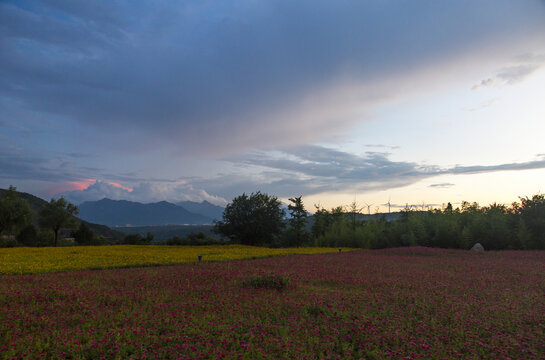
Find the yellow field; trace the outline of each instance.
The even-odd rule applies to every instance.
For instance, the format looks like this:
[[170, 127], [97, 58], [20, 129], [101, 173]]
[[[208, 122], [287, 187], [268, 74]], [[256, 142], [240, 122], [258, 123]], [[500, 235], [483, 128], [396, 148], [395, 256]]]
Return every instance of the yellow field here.
[[117, 246], [95, 246], [31, 248], [27, 247], [15, 248], [0, 248], [0, 274], [22, 274], [52, 272], [71, 270], [112, 268], [119, 267], [130, 267], [196, 262], [200, 253], [203, 261], [221, 261], [293, 254], [309, 254], [337, 252], [337, 248], [320, 248], [316, 247], [304, 248], [267, 248], [238, 245], [208, 246], [191, 246], [119, 245]]

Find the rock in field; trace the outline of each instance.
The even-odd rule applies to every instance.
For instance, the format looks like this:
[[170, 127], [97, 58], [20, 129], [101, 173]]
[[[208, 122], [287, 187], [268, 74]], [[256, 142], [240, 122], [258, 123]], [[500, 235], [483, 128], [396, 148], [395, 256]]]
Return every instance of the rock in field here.
[[484, 252], [484, 248], [480, 243], [476, 243], [471, 249], [471, 251], [476, 252]]

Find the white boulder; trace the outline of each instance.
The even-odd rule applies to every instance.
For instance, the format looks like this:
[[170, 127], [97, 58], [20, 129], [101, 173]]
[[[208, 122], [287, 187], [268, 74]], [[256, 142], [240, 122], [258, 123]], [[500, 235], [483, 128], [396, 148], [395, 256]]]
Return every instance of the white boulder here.
[[484, 247], [479, 243], [475, 243], [477, 244], [474, 244], [472, 248], [470, 250], [474, 252], [484, 252]]

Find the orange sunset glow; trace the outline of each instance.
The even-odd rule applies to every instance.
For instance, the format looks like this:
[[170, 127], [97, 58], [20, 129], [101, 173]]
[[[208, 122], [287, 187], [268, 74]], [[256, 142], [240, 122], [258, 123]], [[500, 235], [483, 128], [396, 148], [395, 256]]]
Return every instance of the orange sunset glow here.
[[77, 190], [81, 191], [86, 189], [91, 185], [96, 182], [96, 179], [92, 179], [91, 178], [87, 179], [82, 179], [78, 181], [65, 181], [66, 184], [68, 184], [68, 188], [65, 188], [62, 190], [67, 191], [72, 191]]
[[108, 181], [108, 185], [109, 184], [117, 188], [123, 189], [129, 191], [127, 192], [132, 192], [133, 190], [132, 188], [126, 187], [122, 185], [119, 183], [111, 181]]

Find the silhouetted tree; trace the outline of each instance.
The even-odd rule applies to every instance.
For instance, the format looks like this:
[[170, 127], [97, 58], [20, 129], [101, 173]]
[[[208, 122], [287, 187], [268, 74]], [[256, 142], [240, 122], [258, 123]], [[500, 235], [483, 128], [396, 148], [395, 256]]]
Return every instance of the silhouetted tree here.
[[290, 238], [292, 242], [290, 245], [300, 246], [303, 242], [307, 240], [308, 236], [308, 232], [306, 231], [307, 217], [307, 213], [302, 202], [302, 196], [298, 196], [300, 197], [289, 198], [290, 204], [288, 204], [288, 209], [290, 213], [291, 218], [289, 220], [290, 227], [289, 230], [290, 234]]
[[315, 205], [316, 211], [313, 216], [314, 221], [312, 225], [311, 231], [314, 238], [318, 238], [320, 236], [324, 235], [331, 223], [331, 215], [327, 209], [323, 208], [322, 209], [319, 205]]
[[520, 198], [521, 202], [521, 206], [517, 210], [521, 220], [523, 223], [529, 236], [527, 236], [528, 248], [537, 249], [545, 249], [545, 194], [537, 194], [530, 198], [526, 197], [524, 198]]
[[53, 230], [55, 236], [54, 241], [54, 246], [57, 246], [58, 240], [58, 233], [61, 228], [66, 227], [75, 227], [78, 222], [75, 217], [78, 213], [78, 207], [68, 202], [62, 197], [57, 200], [53, 199], [42, 208], [40, 212], [40, 216], [39, 220], [40, 226]]
[[15, 187], [11, 185], [0, 201], [0, 233], [5, 232], [9, 235], [13, 235], [19, 229], [24, 227], [30, 223], [32, 219], [32, 212], [28, 204], [28, 202], [23, 199], [19, 198]]
[[363, 208], [358, 208], [356, 201], [354, 200], [349, 206], [349, 214], [351, 215], [352, 221], [352, 229], [355, 231], [357, 223], [357, 217]]
[[284, 227], [284, 220], [285, 212], [280, 206], [281, 204], [277, 197], [268, 195], [260, 192], [256, 192], [249, 195], [243, 194], [235, 198], [224, 210], [222, 221], [215, 221], [214, 232], [227, 237], [236, 243], [251, 245], [258, 245], [271, 244], [274, 240], [281, 232]]

